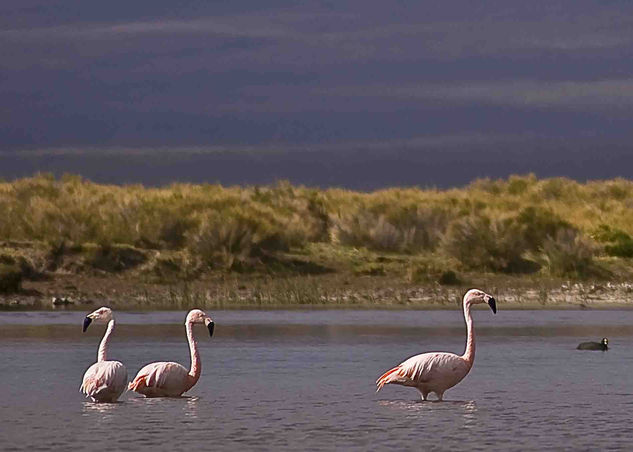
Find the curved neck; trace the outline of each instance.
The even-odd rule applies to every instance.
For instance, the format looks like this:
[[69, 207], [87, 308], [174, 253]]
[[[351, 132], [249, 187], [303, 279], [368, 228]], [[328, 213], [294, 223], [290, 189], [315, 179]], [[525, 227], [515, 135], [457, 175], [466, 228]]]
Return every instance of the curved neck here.
[[465, 302], [463, 308], [467, 331], [467, 335], [466, 348], [464, 353], [462, 357], [468, 364], [471, 368], [474, 361], [475, 355], [475, 340], [473, 328], [473, 323], [470, 309], [472, 304]]
[[97, 362], [107, 361], [107, 348], [109, 339], [115, 327], [115, 322], [112, 318], [108, 323], [106, 331], [101, 341], [98, 351]]
[[194, 337], [193, 332], [192, 323], [190, 322], [185, 323], [187, 336], [190, 348], [191, 360], [191, 366], [189, 374], [193, 381], [193, 385], [199, 379], [201, 372], [201, 362], [199, 353], [197, 348], [197, 344]]

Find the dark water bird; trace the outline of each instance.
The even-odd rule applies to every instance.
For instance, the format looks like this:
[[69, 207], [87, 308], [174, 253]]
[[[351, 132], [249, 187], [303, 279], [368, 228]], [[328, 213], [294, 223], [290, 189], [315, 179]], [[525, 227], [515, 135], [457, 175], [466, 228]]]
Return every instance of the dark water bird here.
[[601, 338], [603, 339], [599, 342], [584, 342], [580, 343], [577, 347], [578, 350], [586, 350], [607, 351], [608, 349], [608, 339], [606, 338]]

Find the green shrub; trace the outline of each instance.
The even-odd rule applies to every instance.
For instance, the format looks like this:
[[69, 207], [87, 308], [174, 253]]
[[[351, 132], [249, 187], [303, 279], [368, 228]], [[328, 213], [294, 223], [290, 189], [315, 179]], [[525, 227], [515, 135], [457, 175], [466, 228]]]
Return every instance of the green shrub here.
[[481, 215], [462, 218], [452, 223], [444, 240], [444, 250], [450, 255], [458, 259], [469, 268], [481, 268], [497, 271], [521, 273], [529, 273], [537, 271], [539, 264], [525, 257], [542, 249], [547, 242], [556, 237], [560, 231], [570, 229], [570, 224], [563, 220], [550, 210], [540, 207], [531, 206], [523, 209], [514, 217], [510, 217], [502, 220], [493, 220]]
[[226, 269], [232, 269], [237, 264], [244, 263], [253, 254], [253, 240], [254, 230], [247, 224], [234, 220], [229, 220], [225, 221], [207, 221], [201, 224], [198, 232], [190, 236], [188, 248], [192, 254], [200, 256], [204, 262], [212, 266], [219, 265]]
[[168, 218], [163, 221], [161, 225], [158, 237], [161, 242], [171, 249], [180, 249], [186, 244], [186, 236], [189, 231], [193, 229], [195, 223], [192, 218], [184, 217], [178, 217], [174, 218]]
[[578, 231], [570, 228], [558, 231], [555, 237], [549, 238], [545, 241], [541, 251], [541, 262], [551, 275], [558, 276], [567, 276], [584, 278], [594, 273], [595, 268], [593, 260], [594, 250], [593, 244], [582, 236]]
[[[348, 214], [337, 216], [332, 219], [331, 241], [336, 244], [354, 247], [364, 247], [378, 249], [386, 251], [385, 247], [396, 243], [398, 239], [395, 235], [397, 232], [394, 227], [386, 222], [382, 216], [380, 230], [376, 232], [376, 224], [380, 220], [370, 213], [365, 211], [362, 211], [354, 214]], [[388, 232], [394, 233], [392, 237], [387, 237]]]
[[592, 232], [591, 237], [595, 240], [601, 243], [617, 242], [630, 240], [630, 236], [622, 230], [615, 228], [605, 224], [601, 224]]
[[388, 213], [377, 213], [370, 210], [362, 209], [355, 213], [337, 216], [332, 218], [331, 239], [333, 243], [349, 246], [366, 248], [379, 251], [409, 253], [415, 253], [425, 250], [434, 250], [446, 228], [448, 221], [448, 215], [443, 209], [413, 208], [394, 209]]
[[540, 249], [548, 238], [556, 237], [560, 230], [572, 228], [570, 224], [559, 217], [551, 210], [540, 207], [530, 206], [521, 210], [516, 219], [521, 237], [527, 249], [534, 251]]
[[628, 258], [633, 258], [633, 240], [629, 239], [630, 240], [623, 241], [613, 244], [609, 245], [605, 245], [605, 252], [610, 256]]
[[281, 231], [277, 230], [274, 225], [267, 224], [263, 221], [259, 221], [230, 216], [225, 219], [214, 217], [207, 217], [202, 220], [196, 232], [189, 235], [188, 246], [189, 252], [200, 257], [207, 264], [213, 266], [219, 266], [227, 270], [244, 268], [252, 265], [260, 257], [265, 254], [288, 250], [288, 245], [285, 237]]
[[526, 176], [522, 176], [512, 175], [508, 178], [506, 186], [507, 192], [512, 195], [521, 195], [527, 191], [530, 187], [536, 184], [536, 177], [533, 173]]
[[565, 178], [560, 177], [558, 178], [553, 178], [542, 180], [540, 183], [540, 191], [539, 195], [548, 200], [559, 200], [576, 196], [578, 193], [579, 184], [575, 181]]
[[512, 219], [500, 220], [492, 220], [484, 216], [469, 216], [453, 222], [450, 226], [443, 242], [443, 248], [448, 255], [454, 257], [467, 267], [472, 269], [512, 272], [523, 267], [525, 260], [522, 256], [526, 249], [519, 225]]
[[620, 229], [614, 228], [604, 224], [602, 224], [593, 232], [592, 237], [600, 243], [605, 243], [604, 249], [607, 255], [611, 256], [629, 258], [633, 257], [633, 240], [630, 235]]

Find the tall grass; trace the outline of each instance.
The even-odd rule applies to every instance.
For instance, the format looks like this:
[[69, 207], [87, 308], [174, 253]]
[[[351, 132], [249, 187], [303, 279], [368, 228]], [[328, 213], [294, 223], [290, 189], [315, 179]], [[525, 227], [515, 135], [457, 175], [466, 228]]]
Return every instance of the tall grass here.
[[[625, 259], [633, 254], [633, 182], [622, 179], [581, 183], [562, 178], [539, 180], [532, 175], [511, 177], [506, 180], [480, 179], [465, 188], [446, 190], [407, 188], [395, 188], [366, 193], [338, 189], [318, 190], [282, 182], [272, 186], [228, 187], [217, 185], [175, 184], [158, 188], [148, 188], [138, 185], [101, 185], [70, 175], [57, 179], [47, 173], [0, 184], [0, 241], [36, 241], [50, 246], [51, 254], [75, 246], [95, 243], [100, 251], [92, 257], [105, 268], [104, 258], [118, 259], [111, 253], [126, 246], [141, 250], [172, 250], [184, 253], [208, 266], [236, 271], [264, 262], [266, 257], [304, 249], [309, 243], [324, 242], [340, 247], [364, 248], [378, 252], [409, 255], [434, 254], [456, 259], [464, 267], [506, 272], [525, 271], [527, 261], [552, 274], [581, 275], [594, 258], [607, 254]], [[606, 225], [620, 235], [609, 238], [597, 233]], [[574, 265], [562, 264], [565, 260], [576, 261]]]

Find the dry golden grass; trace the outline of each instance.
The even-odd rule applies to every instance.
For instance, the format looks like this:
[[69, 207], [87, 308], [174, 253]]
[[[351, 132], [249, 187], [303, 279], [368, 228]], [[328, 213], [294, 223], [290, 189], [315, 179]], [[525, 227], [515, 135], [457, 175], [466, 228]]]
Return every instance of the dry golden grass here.
[[[344, 250], [350, 248], [404, 256], [414, 261], [422, 256], [431, 256], [433, 260], [456, 261], [461, 268], [506, 272], [527, 272], [540, 269], [551, 274], [583, 277], [593, 274], [595, 261], [608, 254], [626, 260], [633, 245], [633, 182], [622, 179], [581, 183], [563, 178], [538, 180], [534, 175], [512, 176], [505, 180], [477, 180], [465, 188], [445, 190], [409, 188], [392, 188], [365, 193], [339, 189], [318, 190], [282, 182], [271, 186], [235, 187], [183, 184], [152, 188], [135, 185], [120, 186], [96, 184], [71, 174], [58, 179], [46, 173], [0, 184], [0, 238], [5, 242], [35, 242], [49, 248], [53, 256], [68, 249], [93, 249], [92, 256], [107, 268], [106, 258], [121, 259], [116, 253], [126, 245], [146, 253], [169, 250], [184, 255], [198, 267], [230, 271], [264, 267], [290, 252], [314, 261], [313, 244], [327, 244], [331, 251], [326, 260], [336, 268], [337, 255], [345, 267]], [[360, 262], [358, 273], [380, 270], [371, 262]], [[614, 232], [609, 235], [601, 233], [606, 228]]]

